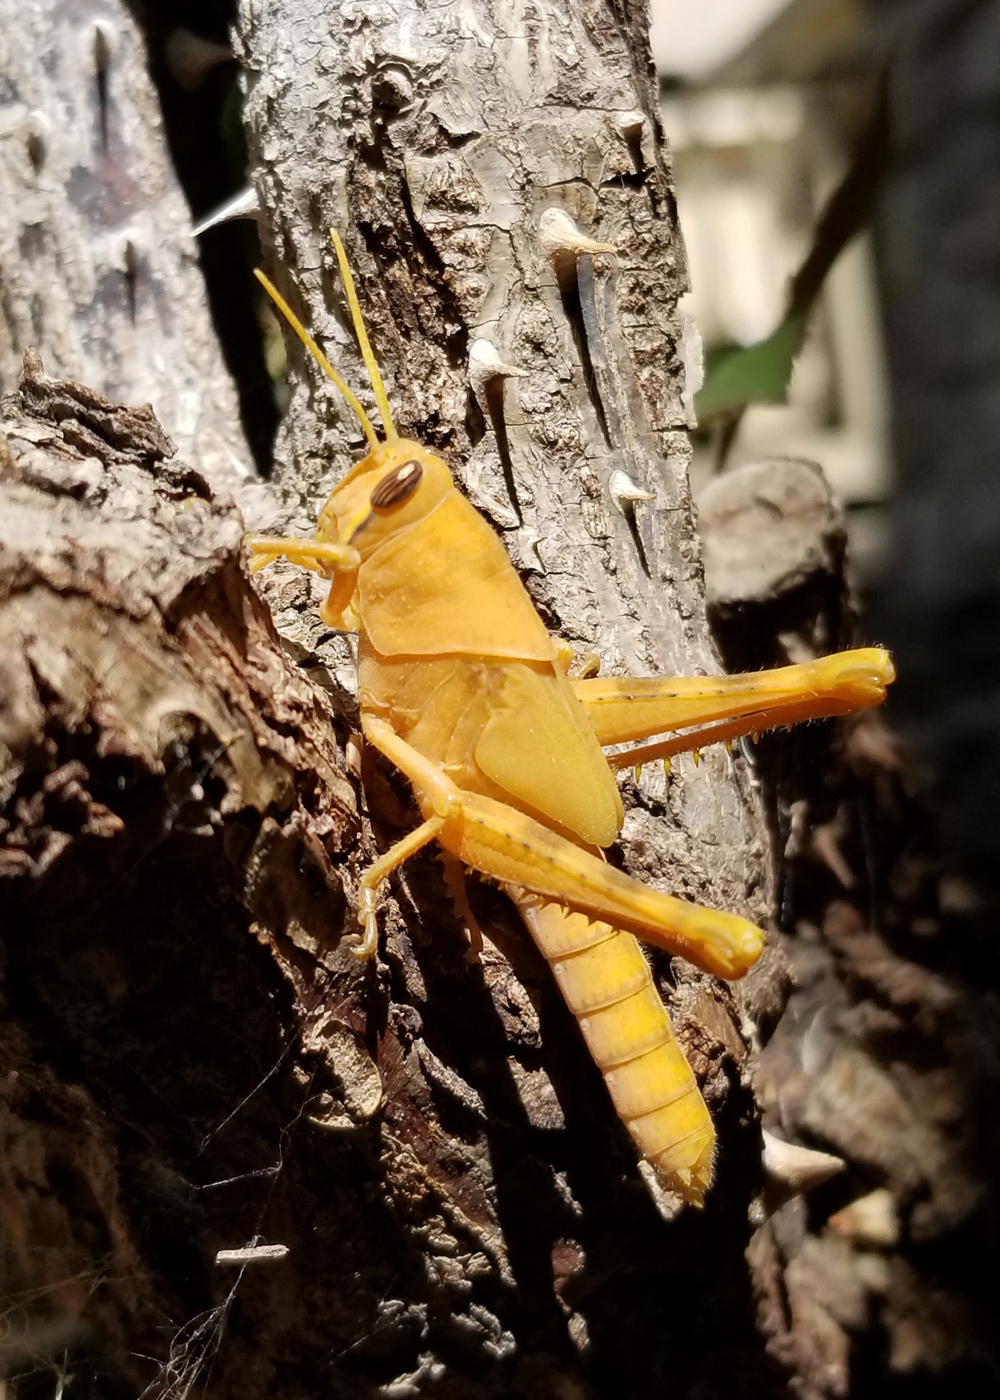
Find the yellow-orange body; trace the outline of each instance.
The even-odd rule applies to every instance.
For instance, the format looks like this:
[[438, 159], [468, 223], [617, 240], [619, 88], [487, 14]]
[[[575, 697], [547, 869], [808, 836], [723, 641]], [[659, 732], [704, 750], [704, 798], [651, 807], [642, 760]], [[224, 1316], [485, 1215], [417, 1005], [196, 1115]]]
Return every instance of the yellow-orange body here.
[[[364, 736], [408, 776], [425, 821], [375, 863], [362, 882], [365, 952], [375, 951], [375, 890], [390, 871], [432, 839], [458, 861], [506, 886], [578, 1022], [620, 1114], [642, 1151], [686, 1198], [697, 1203], [710, 1182], [714, 1131], [693, 1075], [679, 1047], [634, 933], [720, 976], [738, 978], [757, 960], [764, 942], [760, 929], [738, 916], [696, 906], [639, 883], [606, 864], [599, 851], [615, 841], [624, 818], [617, 783], [602, 746], [710, 723], [706, 737], [722, 738], [794, 719], [879, 704], [892, 669], [885, 653], [872, 650], [756, 676], [679, 682], [577, 681], [566, 676], [566, 652], [551, 639], [495, 533], [459, 492], [444, 461], [415, 442], [397, 438], [388, 419], [386, 441], [379, 443], [362, 415], [372, 448], [334, 490], [320, 515], [315, 541], [251, 538], [255, 568], [283, 554], [331, 580], [324, 620], [357, 631], [359, 696]], [[334, 238], [363, 347], [376, 380], [339, 239]], [[697, 733], [643, 754], [696, 746]], [[375, 391], [385, 418], [389, 417], [379, 381]]]

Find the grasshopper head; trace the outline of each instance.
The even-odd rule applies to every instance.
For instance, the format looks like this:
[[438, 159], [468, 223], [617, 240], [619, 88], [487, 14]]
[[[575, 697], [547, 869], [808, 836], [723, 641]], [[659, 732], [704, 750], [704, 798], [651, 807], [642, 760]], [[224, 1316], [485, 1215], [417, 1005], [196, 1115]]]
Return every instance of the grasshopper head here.
[[455, 485], [444, 461], [414, 441], [398, 438], [382, 379], [370, 344], [343, 243], [336, 230], [330, 230], [359, 347], [384, 426], [385, 438], [380, 441], [361, 403], [268, 278], [258, 270], [256, 275], [301, 341], [340, 391], [354, 412], [369, 442], [369, 452], [334, 489], [320, 514], [316, 538], [322, 542], [350, 544], [366, 559], [383, 543], [425, 517]]
[[454, 487], [451, 472], [443, 460], [413, 440], [395, 438], [374, 448], [331, 493], [319, 517], [317, 540], [347, 543], [357, 549], [363, 560], [394, 536], [416, 524], [435, 508]]

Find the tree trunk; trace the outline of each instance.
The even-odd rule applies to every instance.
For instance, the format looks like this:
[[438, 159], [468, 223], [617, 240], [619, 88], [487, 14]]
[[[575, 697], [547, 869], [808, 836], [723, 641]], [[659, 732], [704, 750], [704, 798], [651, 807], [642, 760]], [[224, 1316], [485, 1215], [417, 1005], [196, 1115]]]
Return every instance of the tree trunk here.
[[[529, 1395], [768, 1394], [782, 1384], [756, 1333], [746, 1250], [761, 1161], [743, 1037], [775, 1016], [784, 983], [778, 958], [733, 993], [677, 962], [655, 967], [720, 1129], [719, 1180], [702, 1214], [680, 1211], [647, 1182], [556, 989], [501, 898], [482, 886], [472, 893], [489, 941], [473, 967], [434, 861], [416, 859], [393, 885], [379, 963], [367, 972], [349, 954], [357, 880], [406, 798], [374, 770], [359, 804], [349, 648], [321, 628], [311, 581], [288, 570], [265, 583], [285, 649], [238, 564], [240, 519], [190, 468], [175, 465], [154, 420], [47, 377], [33, 359], [7, 408], [2, 619], [7, 1080], [5, 1218], [15, 1279], [47, 1299], [27, 1316], [19, 1354], [182, 1399], [196, 1382], [217, 1395]], [[646, 674], [714, 670], [690, 498], [676, 303], [685, 275], [645, 44], [645, 14], [627, 5], [477, 3], [396, 13], [395, 5], [244, 7], [241, 40], [262, 205], [293, 296], [336, 363], [361, 383], [331, 267], [327, 226], [344, 232], [400, 429], [449, 455], [468, 494], [501, 532], [549, 628], [616, 671]], [[678, 894], [764, 916], [764, 846], [739, 759], [713, 752], [626, 784], [625, 868]], [[287, 523], [305, 530], [360, 446], [342, 405], [308, 366], [284, 429], [278, 480]], [[556, 207], [618, 255], [566, 257], [539, 238], [541, 215]], [[526, 373], [505, 391], [475, 371], [477, 339]], [[225, 1273], [215, 1254], [262, 1238], [288, 1253]], [[652, 495], [617, 509], [618, 472]]]

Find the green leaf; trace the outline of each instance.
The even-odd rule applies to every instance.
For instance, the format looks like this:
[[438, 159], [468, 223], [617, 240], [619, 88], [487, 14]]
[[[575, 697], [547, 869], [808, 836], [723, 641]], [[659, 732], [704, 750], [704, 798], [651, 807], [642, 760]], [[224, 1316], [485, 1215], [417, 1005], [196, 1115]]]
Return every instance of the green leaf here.
[[709, 370], [704, 385], [695, 397], [695, 408], [699, 424], [704, 425], [717, 416], [741, 411], [753, 403], [784, 403], [794, 362], [803, 341], [806, 319], [803, 313], [792, 313], [785, 318], [771, 335], [755, 344], [725, 352]]

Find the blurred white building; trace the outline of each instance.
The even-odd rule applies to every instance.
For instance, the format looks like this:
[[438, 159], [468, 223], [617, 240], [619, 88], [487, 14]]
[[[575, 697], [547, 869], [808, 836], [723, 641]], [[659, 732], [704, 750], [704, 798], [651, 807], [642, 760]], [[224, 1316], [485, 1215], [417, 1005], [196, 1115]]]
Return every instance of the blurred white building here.
[[[692, 287], [685, 309], [694, 317], [706, 349], [753, 342], [767, 336], [782, 318], [788, 281], [810, 250], [817, 214], [845, 171], [871, 89], [870, 72], [863, 60], [859, 17], [854, 0], [679, 0], [652, 0], [651, 39], [663, 86], [663, 118], [673, 153], [681, 223], [688, 254]], [[886, 376], [872, 256], [868, 237], [858, 237], [831, 270], [793, 376], [788, 405], [751, 407], [727, 459], [728, 466], [771, 453], [804, 456], [819, 461], [847, 506], [878, 506], [890, 488]], [[696, 451], [695, 484], [714, 468], [710, 444], [703, 440]], [[856, 540], [862, 551], [878, 543], [859, 516]], [[864, 521], [876, 527], [877, 513], [867, 510]]]

